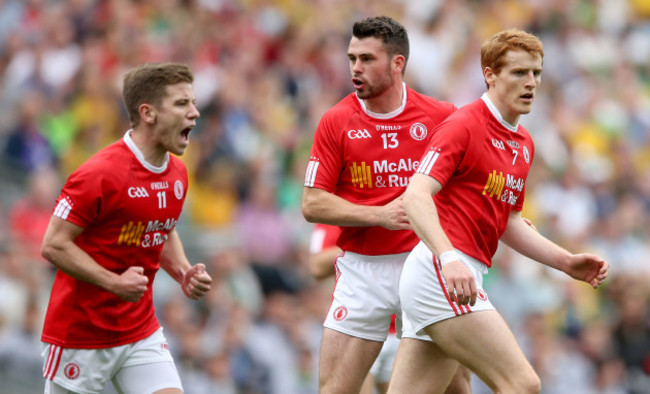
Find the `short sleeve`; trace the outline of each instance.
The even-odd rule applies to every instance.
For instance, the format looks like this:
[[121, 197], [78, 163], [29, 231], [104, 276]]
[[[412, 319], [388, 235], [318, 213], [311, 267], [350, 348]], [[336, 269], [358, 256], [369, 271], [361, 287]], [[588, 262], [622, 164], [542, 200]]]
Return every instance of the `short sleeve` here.
[[460, 164], [468, 148], [470, 141], [468, 130], [457, 122], [453, 121], [446, 121], [433, 131], [433, 135], [416, 171], [416, 172], [431, 176], [444, 185], [456, 170]]

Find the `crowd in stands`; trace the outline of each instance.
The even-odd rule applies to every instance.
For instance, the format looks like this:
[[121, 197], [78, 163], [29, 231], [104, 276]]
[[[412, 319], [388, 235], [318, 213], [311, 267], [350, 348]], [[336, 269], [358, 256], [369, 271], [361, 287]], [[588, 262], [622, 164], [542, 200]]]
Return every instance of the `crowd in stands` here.
[[[383, 1], [337, 0], [0, 0], [0, 393], [42, 393], [40, 331], [54, 270], [40, 255], [40, 242], [62, 183], [75, 168], [101, 148], [120, 138], [130, 126], [121, 102], [121, 82], [124, 71], [143, 62], [177, 61], [189, 64], [195, 73], [194, 88], [201, 114], [184, 158], [190, 174], [189, 194], [178, 227], [192, 263], [204, 261], [215, 282], [209, 295], [199, 302], [187, 300], [163, 271], [153, 284], [157, 310], [188, 394], [316, 394], [321, 325], [330, 302], [332, 282], [316, 283], [305, 267], [311, 226], [303, 219], [300, 208], [304, 172], [314, 131], [323, 112], [353, 90], [346, 53], [353, 22], [365, 16], [390, 15], [407, 26], [412, 46], [405, 77], [410, 87], [461, 107], [485, 91], [479, 60], [479, 45], [491, 34], [506, 27], [519, 27], [538, 35], [545, 46], [544, 71], [533, 111], [520, 120], [536, 141], [536, 157], [526, 187], [525, 214], [543, 234], [572, 251], [591, 251], [610, 262], [610, 278], [596, 291], [501, 247], [484, 285], [492, 301], [509, 324], [542, 380], [543, 393], [650, 394], [650, 3], [646, 0], [400, 0]], [[474, 393], [488, 393], [486, 386], [474, 378]]]

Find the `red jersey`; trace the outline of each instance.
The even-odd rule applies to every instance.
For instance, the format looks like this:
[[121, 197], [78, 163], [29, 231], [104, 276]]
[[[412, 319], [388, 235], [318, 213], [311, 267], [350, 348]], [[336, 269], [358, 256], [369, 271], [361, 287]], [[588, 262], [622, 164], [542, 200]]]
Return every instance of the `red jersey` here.
[[521, 125], [511, 126], [504, 121], [485, 93], [482, 98], [458, 110], [436, 129], [428, 149], [422, 158], [418, 173], [427, 174], [439, 181], [444, 187], [434, 198], [441, 225], [454, 247], [490, 266], [500, 238], [505, 230], [511, 210], [521, 211], [525, 193], [525, 182], [534, 156], [534, 144], [529, 134]]
[[59, 270], [56, 275], [43, 328], [42, 341], [68, 348], [103, 348], [128, 344], [147, 337], [160, 327], [154, 312], [152, 289], [154, 277], [160, 266], [159, 259], [166, 236], [176, 225], [187, 191], [187, 170], [181, 160], [171, 155], [163, 167], [155, 167], [145, 162], [142, 154], [127, 133], [123, 139], [103, 149], [82, 165], [69, 177], [58, 199], [53, 215], [85, 228], [74, 242], [104, 268], [119, 274], [132, 266], [141, 266], [149, 280], [148, 288], [143, 297], [136, 303], [124, 301], [115, 294], [89, 283], [74, 278]]
[[[319, 188], [337, 195], [355, 204], [379, 206], [387, 204], [403, 193], [427, 145], [433, 129], [456, 109], [453, 104], [442, 102], [415, 92], [403, 84], [404, 98], [401, 107], [390, 113], [380, 114], [369, 111], [355, 93], [350, 94], [324, 114], [315, 133], [310, 160], [306, 173], [304, 186]], [[367, 255], [395, 254], [410, 251], [419, 240], [411, 230], [389, 230], [382, 227], [347, 227], [343, 228], [337, 244], [341, 249]]]
[[317, 253], [325, 249], [335, 246], [338, 238], [341, 233], [341, 227], [333, 225], [324, 224], [320, 223], [316, 223], [312, 232], [310, 243], [310, 253]]

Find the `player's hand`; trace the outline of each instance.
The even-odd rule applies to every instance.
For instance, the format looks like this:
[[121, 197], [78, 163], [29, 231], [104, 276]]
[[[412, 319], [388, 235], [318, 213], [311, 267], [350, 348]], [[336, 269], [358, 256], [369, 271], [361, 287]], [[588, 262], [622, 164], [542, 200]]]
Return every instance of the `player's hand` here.
[[607, 278], [609, 265], [606, 261], [599, 257], [588, 253], [579, 254], [573, 255], [566, 271], [566, 273], [575, 279], [584, 281], [590, 284], [594, 288], [598, 288], [602, 282]]
[[382, 207], [383, 208], [381, 218], [381, 226], [390, 230], [411, 230], [412, 228], [410, 222], [402, 205], [403, 194], [397, 198]]
[[442, 273], [446, 283], [448, 296], [451, 301], [456, 301], [458, 305], [467, 305], [468, 303], [472, 306], [475, 305], [477, 296], [477, 287], [473, 275], [461, 261], [455, 261], [445, 264], [442, 268]]
[[183, 274], [182, 289], [185, 295], [189, 298], [196, 300], [200, 299], [203, 296], [209, 291], [211, 287], [212, 279], [209, 274], [205, 270], [205, 265], [200, 263], [195, 265]]
[[119, 276], [119, 280], [114, 287], [113, 292], [121, 298], [129, 302], [138, 302], [142, 297], [147, 289], [147, 286], [149, 281], [148, 277], [144, 275], [144, 268], [137, 266], [131, 266]]

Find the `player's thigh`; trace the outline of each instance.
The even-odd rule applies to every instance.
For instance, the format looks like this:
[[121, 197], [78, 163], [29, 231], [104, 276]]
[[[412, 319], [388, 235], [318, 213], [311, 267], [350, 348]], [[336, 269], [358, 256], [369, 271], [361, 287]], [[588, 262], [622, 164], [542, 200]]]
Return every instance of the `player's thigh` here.
[[444, 353], [436, 343], [410, 338], [403, 338], [400, 342], [389, 385], [388, 393], [400, 394], [405, 393], [421, 394], [426, 393], [443, 393], [454, 376], [459, 366], [458, 362]]
[[[377, 358], [371, 368], [369, 373], [373, 375], [377, 388], [380, 385], [387, 387], [390, 377], [399, 345], [399, 340], [395, 334], [389, 334]], [[385, 387], [383, 390], [377, 389], [381, 392], [386, 392]]]
[[359, 394], [374, 394], [375, 392], [375, 382], [374, 375], [370, 372], [369, 372], [364, 380], [361, 388], [359, 392]]
[[183, 393], [182, 386], [179, 375], [173, 361], [161, 361], [161, 362], [133, 365], [121, 368], [111, 381], [119, 392], [127, 394], [154, 393], [161, 394], [174, 394]]
[[460, 364], [452, 380], [446, 389], [444, 394], [471, 394], [471, 374], [469, 370], [464, 365]]
[[426, 327], [425, 330], [434, 340], [445, 353], [467, 366], [491, 387], [511, 387], [513, 382], [520, 384], [534, 380], [536, 376], [535, 372], [518, 345], [514, 336], [502, 317], [494, 309], [467, 314], [444, 320]]
[[382, 342], [359, 338], [330, 329], [325, 327], [321, 344], [320, 365], [320, 379], [321, 393], [334, 393], [338, 394], [349, 393], [358, 393], [365, 378], [372, 364], [381, 350]]

